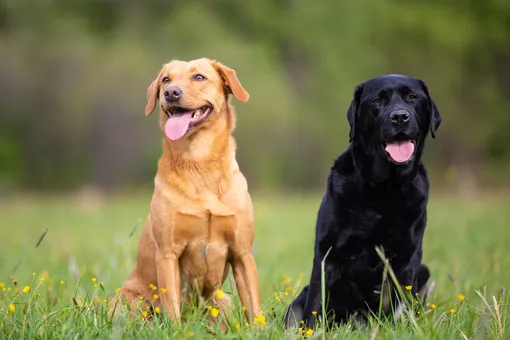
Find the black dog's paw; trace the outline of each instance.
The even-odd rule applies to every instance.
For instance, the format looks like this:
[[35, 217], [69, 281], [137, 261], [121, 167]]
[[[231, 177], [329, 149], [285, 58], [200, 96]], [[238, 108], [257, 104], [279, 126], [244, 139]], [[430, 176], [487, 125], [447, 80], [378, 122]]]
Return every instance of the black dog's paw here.
[[418, 291], [418, 296], [424, 305], [426, 300], [433, 290], [435, 286], [435, 281], [429, 281], [430, 277], [430, 271], [428, 267], [424, 264], [422, 264], [417, 274], [417, 278], [416, 279]]
[[303, 318], [303, 314], [308, 292], [309, 286], [305, 286], [301, 292], [292, 303], [286, 310], [284, 314], [283, 320], [284, 324], [287, 329], [292, 328], [298, 328], [301, 326], [301, 322]]

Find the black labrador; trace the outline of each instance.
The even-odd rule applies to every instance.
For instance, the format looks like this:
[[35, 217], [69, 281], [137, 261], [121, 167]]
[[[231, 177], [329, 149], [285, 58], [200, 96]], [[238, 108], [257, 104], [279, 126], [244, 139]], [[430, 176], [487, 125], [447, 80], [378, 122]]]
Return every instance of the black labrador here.
[[[350, 146], [335, 161], [327, 181], [327, 189], [322, 201], [317, 217], [313, 265], [310, 282], [287, 309], [284, 319], [287, 328], [295, 327], [301, 322], [312, 328], [321, 315], [321, 263], [329, 249], [330, 251], [325, 261], [325, 276], [327, 319], [342, 323], [354, 315], [366, 321], [367, 312], [378, 312], [382, 290], [387, 287], [383, 282], [384, 264], [374, 247], [381, 246], [401, 286], [411, 286], [411, 294], [420, 293], [425, 300], [430, 275], [428, 267], [422, 263], [422, 241], [426, 224], [429, 183], [421, 158], [428, 131], [434, 139], [442, 118], [423, 80], [400, 75], [387, 75], [366, 81], [355, 88], [353, 99], [347, 113], [350, 129]], [[384, 312], [395, 311], [386, 300]], [[388, 289], [395, 298], [394, 289]]]

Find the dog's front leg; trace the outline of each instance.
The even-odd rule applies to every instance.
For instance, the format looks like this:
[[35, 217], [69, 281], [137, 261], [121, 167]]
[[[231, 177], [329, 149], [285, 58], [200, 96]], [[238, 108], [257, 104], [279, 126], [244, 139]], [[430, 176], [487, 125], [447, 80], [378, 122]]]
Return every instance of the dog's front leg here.
[[246, 308], [245, 314], [248, 321], [252, 321], [253, 318], [261, 315], [261, 303], [259, 289], [258, 275], [254, 258], [250, 252], [245, 252], [236, 255], [232, 263], [234, 275], [241, 302]]
[[310, 328], [315, 328], [316, 318], [320, 316], [323, 317], [321, 311], [321, 302], [322, 298], [321, 289], [321, 267], [315, 260], [313, 265], [312, 272], [310, 281], [305, 305], [303, 311], [302, 320], [306, 326]]
[[161, 293], [161, 299], [169, 317], [175, 321], [180, 321], [181, 290], [179, 264], [179, 256], [175, 252], [167, 251], [158, 251], [156, 255], [156, 260], [158, 280], [158, 286]]

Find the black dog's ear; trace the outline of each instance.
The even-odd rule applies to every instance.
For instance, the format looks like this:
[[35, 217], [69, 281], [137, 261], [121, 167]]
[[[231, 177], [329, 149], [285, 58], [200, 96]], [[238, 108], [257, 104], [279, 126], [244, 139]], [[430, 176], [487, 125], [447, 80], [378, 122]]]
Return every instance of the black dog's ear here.
[[354, 140], [355, 132], [355, 128], [356, 122], [358, 119], [358, 111], [360, 103], [361, 95], [363, 93], [363, 89], [364, 89], [363, 85], [359, 85], [355, 87], [354, 91], [354, 95], [349, 108], [347, 112], [347, 118], [350, 126], [349, 139], [349, 143], [353, 141]]
[[429, 93], [427, 85], [422, 81], [420, 81], [424, 91], [426, 94], [429, 100], [430, 121], [429, 126], [430, 124], [430, 131], [432, 138], [435, 138], [435, 133], [439, 127], [442, 119], [438, 109], [436, 105], [432, 99]]

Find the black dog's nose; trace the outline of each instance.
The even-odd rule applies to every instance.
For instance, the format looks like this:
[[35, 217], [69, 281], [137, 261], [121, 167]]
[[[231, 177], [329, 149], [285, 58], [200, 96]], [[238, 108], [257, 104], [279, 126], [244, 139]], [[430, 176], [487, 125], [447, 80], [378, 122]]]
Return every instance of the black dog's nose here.
[[182, 94], [182, 90], [179, 87], [175, 86], [170, 86], [165, 89], [164, 94], [166, 101], [171, 102], [176, 101], [180, 98]]
[[398, 110], [390, 113], [390, 118], [393, 123], [398, 124], [403, 124], [408, 122], [410, 117], [410, 113], [404, 110]]

